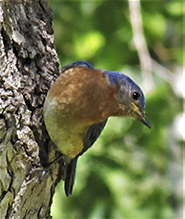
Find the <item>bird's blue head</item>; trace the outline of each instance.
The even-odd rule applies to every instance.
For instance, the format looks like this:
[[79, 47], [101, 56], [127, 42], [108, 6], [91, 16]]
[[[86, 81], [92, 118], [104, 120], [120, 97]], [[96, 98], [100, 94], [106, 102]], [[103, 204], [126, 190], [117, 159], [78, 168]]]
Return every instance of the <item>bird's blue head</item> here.
[[117, 95], [118, 101], [123, 111], [127, 115], [129, 115], [139, 120], [143, 123], [148, 127], [151, 128], [151, 126], [144, 114], [145, 104], [145, 98], [143, 93], [139, 86], [135, 83], [127, 76], [121, 73], [117, 72], [110, 71], [104, 70], [104, 74], [108, 77], [110, 84], [117, 87]]

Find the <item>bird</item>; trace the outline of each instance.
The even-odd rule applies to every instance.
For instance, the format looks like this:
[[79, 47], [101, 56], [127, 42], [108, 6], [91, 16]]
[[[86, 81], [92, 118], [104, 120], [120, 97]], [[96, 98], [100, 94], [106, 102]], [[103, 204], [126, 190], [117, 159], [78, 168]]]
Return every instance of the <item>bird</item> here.
[[85, 153], [94, 143], [97, 140], [105, 126], [109, 117], [115, 116], [122, 117], [132, 117], [140, 121], [149, 128], [151, 128], [150, 122], [145, 115], [145, 98], [141, 89], [131, 78], [124, 74], [116, 71], [103, 70], [94, 68], [91, 64], [85, 61], [77, 61], [64, 66], [61, 70], [61, 74], [52, 85], [47, 94], [44, 104], [43, 110], [45, 126], [52, 141], [56, 146], [56, 151], [60, 152], [66, 165], [65, 183], [64, 184], [65, 193], [67, 197], [72, 194], [75, 179], [77, 162], [79, 157]]

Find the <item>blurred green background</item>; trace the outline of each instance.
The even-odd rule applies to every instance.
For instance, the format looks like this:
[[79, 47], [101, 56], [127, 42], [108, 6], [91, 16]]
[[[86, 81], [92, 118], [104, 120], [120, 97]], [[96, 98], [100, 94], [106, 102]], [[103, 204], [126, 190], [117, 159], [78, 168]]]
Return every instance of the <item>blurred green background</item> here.
[[56, 49], [61, 62], [61, 66], [79, 60], [85, 60], [89, 62], [96, 68], [119, 71], [128, 75], [143, 88], [146, 98], [146, 114], [152, 125], [152, 130], [148, 129], [139, 122], [128, 118], [110, 118], [106, 127], [95, 145], [79, 159], [75, 184], [72, 197], [65, 198], [62, 180], [57, 186], [51, 211], [53, 218], [88, 218], [92, 219], [107, 218], [182, 218], [183, 170], [183, 144], [185, 140], [183, 133], [185, 129], [185, 120], [182, 116], [183, 110], [185, 83], [183, 76], [183, 67], [185, 52], [183, 42], [184, 35], [183, 18], [185, 14], [185, 4], [181, 1], [167, 1], [163, 0], [151, 1], [141, 1], [140, 13], [142, 17], [144, 36], [150, 57], [157, 64], [148, 71], [147, 75], [142, 73], [139, 56], [133, 38], [133, 30], [130, 18], [130, 10], [128, 1], [115, 0], [110, 1], [100, 0], [88, 1], [50, 0], [49, 3], [53, 10], [54, 18], [53, 24]]

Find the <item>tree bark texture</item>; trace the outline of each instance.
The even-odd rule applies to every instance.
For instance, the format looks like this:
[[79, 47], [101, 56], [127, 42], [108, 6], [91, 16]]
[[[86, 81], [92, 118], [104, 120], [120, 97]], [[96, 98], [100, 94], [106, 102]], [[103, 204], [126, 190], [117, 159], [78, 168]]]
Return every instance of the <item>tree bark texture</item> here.
[[55, 186], [62, 176], [63, 170], [63, 166], [62, 161], [48, 169], [42, 168], [57, 156], [55, 153], [54, 146], [50, 140], [44, 125], [42, 112], [44, 100], [48, 90], [60, 71], [59, 62], [54, 46], [52, 23], [52, 12], [45, 0], [4, 0], [0, 2], [0, 219], [9, 218], [13, 219], [30, 218], [50, 218], [50, 207]]

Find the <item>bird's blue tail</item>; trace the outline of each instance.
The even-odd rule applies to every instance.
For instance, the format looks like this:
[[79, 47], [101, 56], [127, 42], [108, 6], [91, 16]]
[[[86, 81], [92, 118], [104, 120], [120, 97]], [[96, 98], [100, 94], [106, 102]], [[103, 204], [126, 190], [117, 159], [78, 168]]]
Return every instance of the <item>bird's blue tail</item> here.
[[75, 179], [76, 168], [78, 157], [77, 155], [75, 158], [73, 158], [69, 164], [67, 164], [66, 176], [65, 181], [65, 193], [67, 197], [72, 194], [73, 187]]

